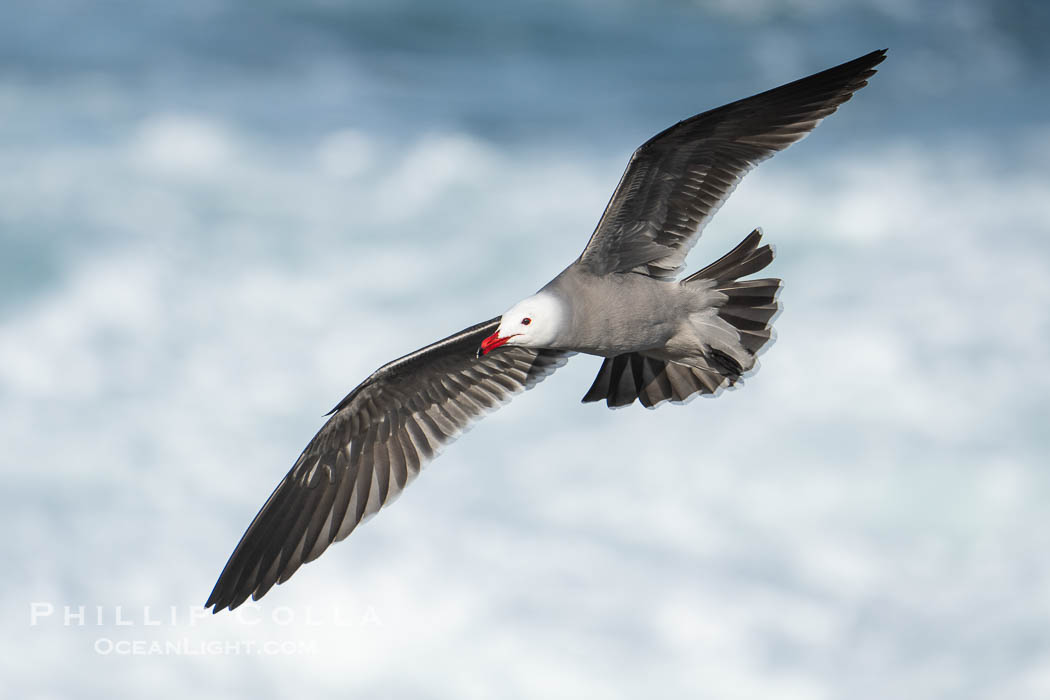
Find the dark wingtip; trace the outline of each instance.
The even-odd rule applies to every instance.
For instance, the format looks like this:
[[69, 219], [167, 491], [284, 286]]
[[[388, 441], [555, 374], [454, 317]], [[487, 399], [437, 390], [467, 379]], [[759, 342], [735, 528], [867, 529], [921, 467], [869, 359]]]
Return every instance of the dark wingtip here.
[[888, 48], [881, 49], [878, 49], [851, 61], [851, 63], [870, 63], [871, 66], [875, 66], [884, 61], [887, 55]]
[[[259, 596], [252, 596], [249, 592], [248, 594], [232, 592], [227, 592], [223, 594], [214, 591], [204, 606], [205, 610], [210, 608], [213, 615], [223, 611], [232, 611], [245, 602], [250, 596], [257, 600]], [[216, 585], [217, 590], [222, 581]]]
[[852, 64], [865, 66], [865, 69], [860, 76], [864, 82], [855, 89], [859, 89], [867, 84], [867, 79], [871, 77], [877, 72], [876, 67], [884, 61], [887, 56], [888, 48], [876, 50], [847, 63], [845, 67]]
[[211, 608], [212, 614], [216, 614], [221, 610], [228, 609], [228, 602], [224, 602], [220, 599], [219, 590], [219, 586], [220, 580], [216, 585], [204, 606], [205, 610]]

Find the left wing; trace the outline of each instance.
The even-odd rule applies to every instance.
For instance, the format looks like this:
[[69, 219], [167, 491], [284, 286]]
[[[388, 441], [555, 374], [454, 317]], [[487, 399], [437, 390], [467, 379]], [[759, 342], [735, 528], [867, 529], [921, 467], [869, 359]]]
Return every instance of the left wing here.
[[309, 444], [263, 506], [239, 542], [204, 607], [235, 609], [250, 596], [258, 600], [276, 583], [284, 582], [304, 563], [319, 557], [331, 544], [348, 536], [360, 522], [393, 500], [439, 450], [479, 418], [534, 385], [565, 363], [572, 353], [516, 347], [501, 349], [476, 358], [479, 343], [499, 326], [499, 317], [469, 328], [381, 367], [333, 408], [331, 417]]

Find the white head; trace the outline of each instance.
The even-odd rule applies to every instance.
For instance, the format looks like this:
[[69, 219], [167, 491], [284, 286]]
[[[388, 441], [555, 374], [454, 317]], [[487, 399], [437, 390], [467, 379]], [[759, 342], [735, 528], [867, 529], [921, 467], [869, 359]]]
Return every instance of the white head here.
[[484, 340], [479, 351], [479, 355], [486, 354], [492, 350], [503, 345], [536, 348], [552, 348], [565, 321], [565, 312], [562, 302], [551, 293], [542, 291], [520, 302], [504, 313], [496, 332]]

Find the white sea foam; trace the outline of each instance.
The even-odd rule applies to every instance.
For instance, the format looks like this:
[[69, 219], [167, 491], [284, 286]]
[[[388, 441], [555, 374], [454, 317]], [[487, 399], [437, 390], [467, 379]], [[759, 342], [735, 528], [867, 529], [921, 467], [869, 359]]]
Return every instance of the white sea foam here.
[[[243, 640], [269, 634], [317, 641], [316, 654], [201, 661], [191, 679], [163, 655], [135, 665], [173, 696], [207, 683], [226, 688], [229, 663], [247, 690], [335, 692], [345, 684], [409, 695], [421, 689], [404, 671], [423, 677], [470, 664], [471, 672], [444, 678], [452, 695], [471, 698], [502, 684], [550, 697], [645, 695], [650, 677], [680, 695], [701, 684], [720, 697], [880, 697], [866, 683], [916, 696], [952, 692], [974, 662], [1007, 676], [1012, 697], [1038, 697], [1047, 683], [1024, 658], [1048, 660], [1027, 612], [1047, 604], [1046, 477], [1037, 459], [1048, 387], [1043, 299], [1047, 299], [1046, 172], [1036, 158], [999, 175], [995, 153], [982, 148], [956, 153], [909, 143], [798, 169], [784, 155], [745, 180], [690, 258], [693, 267], [727, 250], [755, 224], [780, 250], [774, 272], [786, 280], [779, 341], [743, 389], [681, 408], [611, 412], [578, 403], [597, 364], [582, 357], [450, 448], [396, 505], [263, 599], [266, 607], [342, 602], [358, 611], [374, 606], [382, 625], [348, 631], [331, 625], [246, 626], [230, 615], [148, 631], [150, 639]], [[333, 403], [381, 362], [494, 313], [556, 272], [584, 243], [622, 163], [508, 151], [461, 133], [434, 134], [399, 145], [361, 131], [341, 131], [301, 149], [267, 147], [219, 121], [163, 114], [146, 120], [114, 149], [46, 154], [17, 175], [48, 187], [21, 187], [11, 172], [0, 175], [0, 187], [19, 193], [21, 215], [32, 220], [56, 200], [74, 203], [60, 221], [92, 231], [99, 245], [80, 249], [54, 285], [7, 313], [0, 333], [0, 430], [9, 470], [7, 557], [40, 564], [10, 573], [2, 598], [9, 611], [37, 599], [63, 604], [187, 605], [201, 602], [243, 528]], [[81, 669], [56, 689], [106, 688], [90, 646], [100, 632], [59, 626], [36, 629], [4, 673], [23, 691], [59, 652]], [[1032, 645], [1021, 660], [991, 659], [1004, 644]]]

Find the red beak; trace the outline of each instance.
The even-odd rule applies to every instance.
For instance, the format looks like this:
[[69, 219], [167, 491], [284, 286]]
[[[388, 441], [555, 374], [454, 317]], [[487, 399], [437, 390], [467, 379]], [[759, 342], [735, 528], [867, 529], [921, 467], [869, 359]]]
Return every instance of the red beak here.
[[482, 341], [478, 354], [479, 357], [488, 353], [494, 349], [506, 344], [512, 336], [500, 337], [497, 331]]

